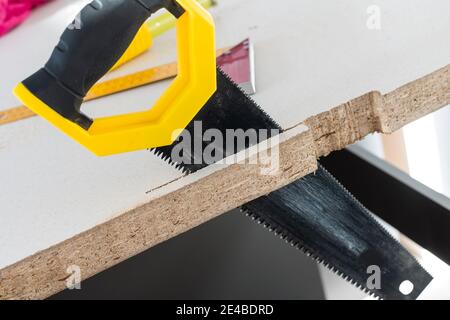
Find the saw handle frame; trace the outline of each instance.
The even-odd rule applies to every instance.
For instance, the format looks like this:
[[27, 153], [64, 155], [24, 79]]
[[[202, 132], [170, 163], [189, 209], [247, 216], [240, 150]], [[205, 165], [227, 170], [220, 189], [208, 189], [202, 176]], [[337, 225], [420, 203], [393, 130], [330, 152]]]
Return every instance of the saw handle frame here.
[[[108, 155], [168, 145], [175, 141], [181, 129], [185, 128], [216, 90], [216, 71], [214, 23], [208, 12], [194, 0], [96, 0], [84, 7], [72, 24], [65, 30], [46, 65], [41, 69], [16, 87], [15, 93], [25, 105], [86, 147], [97, 155]], [[95, 119], [91, 119], [80, 111], [85, 96], [94, 85], [123, 58], [134, 39], [142, 30], [142, 26], [151, 15], [163, 7], [177, 18], [177, 39], [178, 75], [166, 91], [149, 110], [145, 111]]]
[[141, 27], [151, 15], [164, 7], [173, 15], [178, 18], [184, 13], [184, 9], [175, 1], [166, 0], [140, 1], [100, 1], [96, 0], [87, 5], [63, 34], [51, 57], [45, 66], [45, 69], [76, 94], [84, 97], [96, 82], [102, 78], [120, 59], [132, 42]]
[[[44, 67], [44, 71], [58, 80], [61, 84], [62, 90], [66, 89], [68, 94], [66, 103], [55, 105], [54, 109], [68, 119], [76, 123], [85, 129], [92, 127], [93, 121], [80, 112], [79, 98], [83, 99], [91, 88], [118, 62], [129, 46], [146, 20], [155, 12], [164, 7], [178, 19], [185, 11], [174, 1], [163, 0], [143, 1], [102, 1], [94, 0], [80, 11], [75, 19], [67, 28], [61, 37], [50, 58]], [[59, 91], [51, 91], [53, 92], [59, 96]]]

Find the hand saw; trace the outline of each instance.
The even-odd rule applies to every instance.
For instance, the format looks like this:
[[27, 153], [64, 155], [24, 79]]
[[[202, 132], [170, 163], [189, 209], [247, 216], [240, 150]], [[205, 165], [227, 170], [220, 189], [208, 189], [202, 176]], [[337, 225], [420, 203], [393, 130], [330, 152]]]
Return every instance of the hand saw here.
[[[45, 67], [19, 85], [15, 92], [23, 103], [98, 154], [108, 154], [150, 147], [155, 154], [187, 173], [195, 172], [211, 164], [200, 160], [207, 145], [202, 136], [195, 135], [196, 123], [201, 122], [203, 132], [209, 129], [216, 129], [223, 133], [228, 129], [254, 130], [259, 134], [263, 129], [270, 133], [282, 131], [280, 126], [272, 119], [233, 83], [220, 69], [216, 70], [214, 55], [214, 28], [212, 20], [208, 13], [192, 0], [172, 0], [100, 1], [96, 0], [80, 12], [87, 27], [75, 35], [66, 30], [48, 63]], [[320, 165], [318, 171], [283, 188], [243, 206], [242, 210], [288, 241], [367, 292], [383, 299], [416, 299], [432, 279], [413, 257], [376, 222], [372, 215], [327, 172]], [[118, 61], [142, 23], [153, 12], [163, 7], [178, 18], [178, 49], [182, 81], [171, 87], [172, 92], [160, 99], [156, 114], [141, 113], [116, 117], [112, 119], [91, 120], [79, 112], [79, 105], [91, 86]], [[184, 128], [193, 138], [191, 151], [185, 154], [182, 161], [173, 158], [173, 151], [181, 142], [177, 135], [170, 138], [166, 135], [174, 128]], [[223, 141], [221, 147], [223, 156], [237, 152], [270, 137], [259, 135], [257, 141], [247, 141], [239, 149], [227, 150], [227, 142]], [[373, 266], [380, 270], [380, 284], [374, 286], [370, 284], [368, 271]], [[406, 281], [413, 284], [412, 292], [400, 293], [400, 286]], [[114, 25], [115, 31], [103, 39], [99, 35], [106, 29]], [[113, 53], [107, 45], [112, 39], [116, 40], [116, 47]], [[193, 79], [195, 83], [184, 85]], [[183, 113], [174, 116], [173, 112]]]

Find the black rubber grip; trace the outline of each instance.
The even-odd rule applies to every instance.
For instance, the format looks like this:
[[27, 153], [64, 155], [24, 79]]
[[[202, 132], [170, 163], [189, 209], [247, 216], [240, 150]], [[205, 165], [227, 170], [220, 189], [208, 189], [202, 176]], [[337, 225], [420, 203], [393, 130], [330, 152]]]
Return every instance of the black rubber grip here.
[[80, 112], [81, 103], [83, 99], [94, 84], [110, 70], [126, 51], [140, 28], [151, 15], [160, 9], [165, 8], [177, 18], [181, 16], [184, 12], [183, 8], [174, 0], [96, 0], [84, 7], [72, 24], [65, 30], [45, 67], [23, 82], [30, 90], [49, 106], [66, 118], [77, 123], [87, 130], [93, 122]]

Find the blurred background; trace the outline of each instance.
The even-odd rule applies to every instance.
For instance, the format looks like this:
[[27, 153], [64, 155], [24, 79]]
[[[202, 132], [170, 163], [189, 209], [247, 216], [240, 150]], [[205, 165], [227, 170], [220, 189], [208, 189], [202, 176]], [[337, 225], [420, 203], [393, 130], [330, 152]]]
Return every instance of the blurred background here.
[[408, 125], [402, 129], [391, 135], [372, 134], [358, 144], [358, 145], [380, 158], [407, 173], [416, 180], [430, 188], [450, 198], [450, 108], [446, 107], [436, 112], [418, 120]]
[[[404, 172], [417, 181], [418, 185], [422, 184], [436, 192], [450, 199], [450, 108], [449, 106], [416, 121], [391, 135], [373, 134], [358, 142], [355, 146], [360, 147]], [[394, 234], [405, 247], [416, 256], [424, 267], [435, 276], [437, 275], [445, 280], [450, 274], [450, 267], [438, 258], [386, 224], [387, 228]], [[325, 286], [329, 299], [340, 299], [340, 291], [343, 285], [325, 270], [321, 268], [321, 275], [330, 286]], [[450, 282], [442, 283], [442, 289], [438, 290], [429, 298], [442, 299], [450, 299]], [[352, 292], [350, 288], [346, 291]]]

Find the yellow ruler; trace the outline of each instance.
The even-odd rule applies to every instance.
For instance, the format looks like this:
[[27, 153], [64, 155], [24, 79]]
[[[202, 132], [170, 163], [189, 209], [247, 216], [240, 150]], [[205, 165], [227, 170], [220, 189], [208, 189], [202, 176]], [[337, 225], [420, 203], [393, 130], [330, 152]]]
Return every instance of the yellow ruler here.
[[[162, 65], [124, 76], [101, 82], [95, 85], [86, 96], [85, 101], [89, 101], [142, 86], [151, 84], [160, 81], [172, 78], [177, 75], [177, 62]], [[37, 115], [24, 106], [20, 106], [0, 111], [0, 125], [4, 125], [26, 119]], [[230, 47], [217, 50], [217, 56], [219, 56], [228, 51], [229, 51]]]

